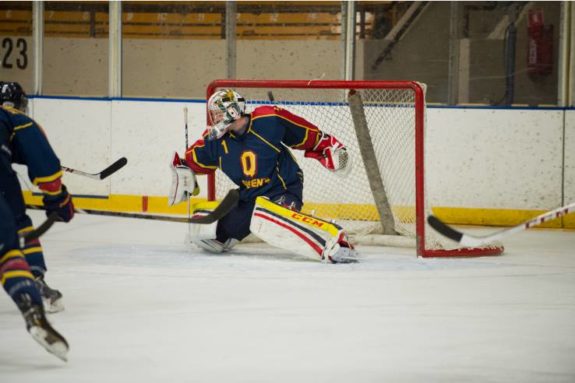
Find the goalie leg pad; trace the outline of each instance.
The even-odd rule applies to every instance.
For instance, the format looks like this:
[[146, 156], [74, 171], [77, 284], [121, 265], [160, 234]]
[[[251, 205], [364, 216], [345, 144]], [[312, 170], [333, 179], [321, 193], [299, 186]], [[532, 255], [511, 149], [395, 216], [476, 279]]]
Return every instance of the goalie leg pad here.
[[[276, 204], [263, 197], [257, 197], [250, 227], [252, 233], [270, 245], [296, 253], [312, 259], [335, 263], [341, 262], [337, 254], [341, 254], [340, 249], [346, 247], [354, 252], [353, 247], [347, 243], [343, 229], [335, 224], [303, 213], [291, 210]], [[352, 254], [347, 254], [345, 258], [351, 258]]]

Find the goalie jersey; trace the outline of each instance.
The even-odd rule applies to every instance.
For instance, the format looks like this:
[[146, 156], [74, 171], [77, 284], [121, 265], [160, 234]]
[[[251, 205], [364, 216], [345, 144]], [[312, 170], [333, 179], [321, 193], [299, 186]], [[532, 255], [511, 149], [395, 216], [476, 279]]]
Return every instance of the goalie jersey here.
[[198, 174], [208, 174], [219, 168], [240, 188], [240, 199], [244, 201], [252, 201], [259, 196], [265, 196], [271, 199], [287, 191], [302, 199], [303, 181], [303, 172], [292, 155], [289, 148], [313, 151], [323, 133], [310, 122], [284, 109], [273, 106], [260, 106], [249, 114], [249, 126], [241, 136], [230, 132], [216, 140], [199, 139], [186, 152], [186, 162]]

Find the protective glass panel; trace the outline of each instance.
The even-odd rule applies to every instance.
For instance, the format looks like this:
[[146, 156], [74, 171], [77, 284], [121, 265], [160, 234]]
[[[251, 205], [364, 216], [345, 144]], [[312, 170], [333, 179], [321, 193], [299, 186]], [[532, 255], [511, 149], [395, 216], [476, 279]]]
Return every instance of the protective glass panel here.
[[358, 20], [360, 43], [356, 52], [356, 63], [358, 78], [369, 80], [416, 80], [427, 84], [427, 96], [428, 102], [446, 103], [448, 96], [448, 85], [450, 37], [450, 2], [375, 2], [361, 4], [357, 10], [359, 15]]
[[459, 49], [460, 65], [460, 81], [467, 89], [461, 87], [457, 99], [457, 103], [483, 103], [493, 105], [532, 105], [557, 104], [558, 86], [558, 56], [561, 6], [559, 2], [496, 2], [490, 3], [472, 2], [464, 5], [462, 17], [462, 37]]
[[357, 24], [356, 79], [377, 80], [413, 79], [428, 84], [427, 102], [454, 105], [471, 104], [494, 105], [556, 105], [558, 101], [558, 66], [560, 39], [561, 2], [401, 2], [377, 3], [361, 2], [357, 8]]

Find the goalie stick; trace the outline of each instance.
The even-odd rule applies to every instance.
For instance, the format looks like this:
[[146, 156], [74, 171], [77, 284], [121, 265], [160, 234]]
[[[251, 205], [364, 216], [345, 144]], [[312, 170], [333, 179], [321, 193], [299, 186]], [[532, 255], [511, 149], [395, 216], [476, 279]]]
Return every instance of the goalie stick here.
[[512, 234], [538, 225], [544, 222], [552, 220], [566, 215], [575, 211], [575, 202], [542, 214], [519, 225], [485, 236], [472, 236], [461, 232], [449, 226], [433, 215], [429, 215], [427, 219], [429, 225], [442, 235], [455, 241], [464, 246], [475, 247], [485, 245], [504, 238]]
[[[82, 214], [118, 217], [143, 219], [185, 223], [204, 224], [210, 224], [217, 221], [223, 217], [236, 206], [239, 200], [239, 191], [235, 189], [231, 189], [217, 207], [210, 213], [204, 216], [187, 218], [181, 217], [154, 215], [108, 211], [95, 210], [89, 209], [75, 209], [75, 212]], [[29, 209], [43, 210], [43, 206], [27, 205]]]
[[106, 168], [98, 173], [89, 173], [85, 172], [75, 169], [62, 166], [62, 169], [67, 172], [75, 174], [98, 180], [103, 180], [123, 167], [127, 164], [127, 158], [122, 157]]

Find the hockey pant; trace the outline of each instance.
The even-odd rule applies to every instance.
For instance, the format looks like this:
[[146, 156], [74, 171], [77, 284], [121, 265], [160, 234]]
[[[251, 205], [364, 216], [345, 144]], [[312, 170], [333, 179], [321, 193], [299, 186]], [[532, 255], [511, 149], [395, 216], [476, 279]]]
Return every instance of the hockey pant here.
[[[15, 172], [7, 174], [5, 172], [0, 175], [0, 193], [4, 194], [7, 203], [13, 215], [13, 216], [19, 236], [34, 229], [32, 221], [26, 213], [26, 209], [19, 182]], [[47, 269], [44, 258], [43, 250], [39, 240], [35, 239], [26, 242], [23, 248], [21, 249], [32, 272], [35, 277], [39, 277], [44, 275]]]
[[22, 252], [19, 247], [16, 225], [13, 214], [4, 197], [0, 193], [0, 280], [3, 287], [10, 297], [17, 303], [23, 294], [28, 294], [34, 304], [42, 305], [42, 300], [39, 292], [36, 287], [32, 273], [28, 264]]

